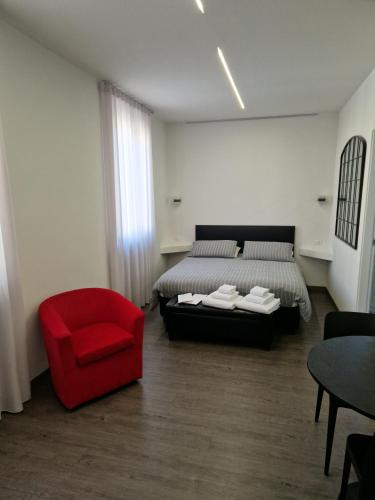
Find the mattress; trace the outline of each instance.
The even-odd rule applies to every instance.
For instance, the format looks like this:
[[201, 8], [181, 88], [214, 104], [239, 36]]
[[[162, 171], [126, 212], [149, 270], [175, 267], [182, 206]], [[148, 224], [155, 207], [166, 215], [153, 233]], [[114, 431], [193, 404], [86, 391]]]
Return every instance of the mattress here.
[[235, 285], [242, 296], [246, 295], [253, 286], [257, 285], [268, 288], [274, 293], [276, 298], [280, 298], [282, 307], [291, 307], [298, 306], [302, 318], [307, 322], [311, 316], [311, 304], [305, 282], [298, 265], [294, 262], [288, 262], [253, 260], [245, 260], [241, 258], [230, 259], [226, 258], [207, 258], [187, 257], [163, 274], [154, 285], [154, 291], [159, 293], [162, 297], [170, 298], [176, 295], [189, 292], [194, 293], [209, 294], [225, 283]]

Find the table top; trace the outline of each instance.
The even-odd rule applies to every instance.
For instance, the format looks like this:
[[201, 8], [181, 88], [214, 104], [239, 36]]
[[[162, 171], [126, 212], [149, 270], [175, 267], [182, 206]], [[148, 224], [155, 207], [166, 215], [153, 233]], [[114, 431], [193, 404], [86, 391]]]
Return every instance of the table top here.
[[329, 339], [321, 342], [312, 348], [308, 357], [308, 368], [312, 376], [327, 392], [343, 401], [349, 406], [360, 413], [375, 420], [375, 337], [365, 336], [347, 336]]

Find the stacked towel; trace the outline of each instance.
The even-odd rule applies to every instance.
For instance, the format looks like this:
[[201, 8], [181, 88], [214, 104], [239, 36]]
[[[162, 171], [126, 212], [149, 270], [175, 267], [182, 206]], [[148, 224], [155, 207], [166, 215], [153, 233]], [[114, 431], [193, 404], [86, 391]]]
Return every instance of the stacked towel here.
[[274, 295], [273, 293], [269, 293], [263, 297], [250, 293], [244, 297], [246, 301], [252, 302], [258, 304], [265, 305], [269, 303], [274, 299]]
[[274, 294], [269, 292], [269, 289], [257, 286], [251, 289], [249, 294], [245, 297], [241, 296], [234, 285], [229, 285], [225, 284], [221, 286], [214, 292], [202, 299], [202, 305], [228, 310], [232, 310], [238, 308], [257, 313], [270, 314], [280, 307], [280, 299], [275, 299]]
[[234, 285], [222, 285], [219, 289], [209, 295], [202, 300], [203, 305], [229, 310], [233, 310], [236, 305], [236, 301], [240, 298], [239, 293]]
[[251, 294], [254, 295], [264, 298], [269, 292], [270, 291], [269, 288], [265, 288], [258, 286], [254, 286], [250, 291]]
[[212, 297], [211, 295], [206, 296], [208, 297], [203, 298], [202, 303], [203, 305], [217, 308], [222, 309], [231, 310], [235, 309], [236, 305], [236, 301], [235, 300], [229, 301], [221, 300], [213, 298]]
[[269, 303], [265, 304], [259, 304], [249, 301], [242, 297], [236, 301], [236, 306], [237, 308], [257, 313], [270, 314], [277, 310], [280, 306], [280, 299], [272, 299]]
[[230, 301], [234, 299], [232, 298], [238, 298], [239, 293], [240, 292], [236, 291], [230, 294], [226, 293], [223, 293], [218, 290], [211, 294], [211, 297], [216, 299], [221, 300]]
[[234, 285], [223, 284], [218, 288], [218, 292], [226, 294], [233, 294], [235, 291], [236, 293], [236, 286]]

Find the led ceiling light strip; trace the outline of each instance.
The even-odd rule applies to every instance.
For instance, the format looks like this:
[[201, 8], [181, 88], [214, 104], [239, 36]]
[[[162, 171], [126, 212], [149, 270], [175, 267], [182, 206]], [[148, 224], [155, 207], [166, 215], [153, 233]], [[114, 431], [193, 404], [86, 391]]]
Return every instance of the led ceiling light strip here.
[[223, 53], [219, 46], [217, 49], [218, 55], [232, 88], [241, 108], [241, 109], [245, 109], [245, 106], [240, 95], [236, 85], [232, 76], [230, 70], [226, 61]]
[[201, 13], [203, 14], [205, 13], [204, 6], [202, 0], [195, 0], [197, 6]]

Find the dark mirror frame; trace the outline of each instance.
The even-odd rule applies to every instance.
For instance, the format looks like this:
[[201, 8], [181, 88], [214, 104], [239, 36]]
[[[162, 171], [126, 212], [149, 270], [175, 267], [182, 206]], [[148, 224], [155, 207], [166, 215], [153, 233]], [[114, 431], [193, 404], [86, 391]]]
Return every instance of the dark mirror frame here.
[[358, 242], [358, 238], [361, 210], [362, 193], [366, 154], [366, 142], [364, 138], [360, 136], [353, 136], [346, 144], [340, 158], [340, 171], [337, 202], [335, 236], [343, 241], [353, 248], [357, 250]]

